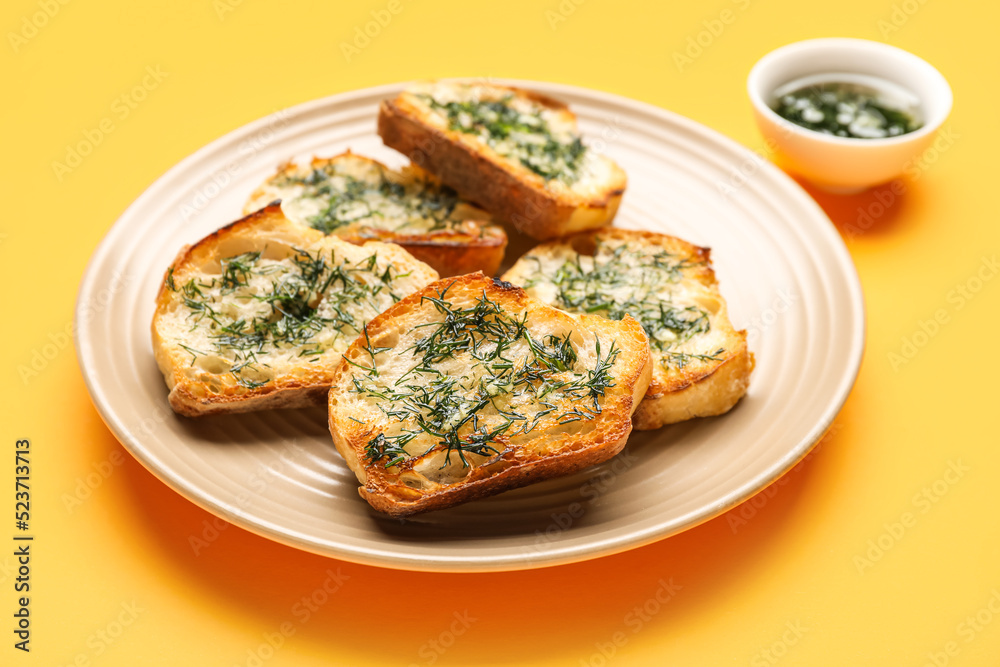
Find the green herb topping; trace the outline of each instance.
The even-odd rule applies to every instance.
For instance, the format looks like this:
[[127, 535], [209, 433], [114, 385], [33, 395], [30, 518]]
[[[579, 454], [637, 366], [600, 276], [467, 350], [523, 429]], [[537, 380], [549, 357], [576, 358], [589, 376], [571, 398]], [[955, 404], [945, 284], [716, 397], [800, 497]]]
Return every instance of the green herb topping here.
[[651, 348], [662, 353], [660, 363], [680, 369], [693, 360], [709, 361], [725, 350], [708, 355], [696, 355], [675, 350], [695, 336], [711, 331], [709, 313], [699, 306], [678, 301], [673, 286], [682, 281], [684, 270], [703, 265], [658, 249], [635, 248], [623, 243], [615, 245], [599, 240], [593, 256], [578, 255], [566, 261], [553, 272], [549, 269], [543, 270], [540, 259], [529, 254], [524, 259], [537, 261], [539, 268], [537, 274], [524, 285], [529, 289], [548, 282], [554, 289], [553, 305], [571, 312], [599, 314], [610, 319], [621, 320], [627, 314], [639, 321], [648, 336]]
[[451, 130], [476, 135], [502, 156], [518, 162], [547, 181], [556, 179], [570, 186], [579, 179], [587, 150], [578, 134], [556, 133], [540, 108], [529, 111], [520, 111], [512, 106], [513, 94], [491, 102], [474, 100], [440, 102], [431, 95], [421, 94], [416, 96], [446, 118]]
[[[412, 356], [413, 366], [392, 382], [380, 376], [375, 358], [387, 349], [373, 347], [367, 337], [365, 350], [372, 364], [353, 363], [361, 371], [352, 378], [356, 392], [376, 399], [380, 409], [390, 421], [390, 427], [367, 442], [365, 453], [368, 460], [390, 467], [440, 451], [446, 452], [443, 467], [456, 455], [463, 468], [469, 466], [468, 453], [486, 457], [501, 454], [511, 438], [531, 433], [546, 416], [559, 425], [591, 420], [601, 413], [605, 391], [615, 385], [610, 372], [620, 352], [615, 343], [604, 352], [598, 339], [595, 344], [596, 361], [592, 368], [581, 365], [570, 333], [534, 338], [527, 325], [527, 313], [520, 317], [508, 313], [483, 293], [474, 304], [464, 308], [453, 305], [446, 296], [450, 285], [433, 296], [424, 296], [421, 303], [430, 303], [441, 319], [418, 326], [423, 335], [406, 352]], [[405, 448], [417, 438], [423, 439], [418, 452]]]
[[343, 349], [357, 336], [369, 319], [401, 297], [392, 291], [393, 282], [404, 275], [395, 273], [391, 265], [383, 271], [379, 269], [375, 254], [353, 264], [337, 258], [331, 249], [328, 255], [294, 248], [292, 256], [282, 260], [265, 259], [260, 252], [248, 252], [221, 260], [221, 274], [210, 278], [193, 278], [179, 285], [172, 270], [164, 281], [167, 288], [180, 294], [188, 313], [189, 339], [199, 341], [197, 346], [181, 345], [192, 357], [192, 365], [201, 357], [211, 357], [223, 360], [238, 384], [248, 388], [262, 387], [272, 380], [272, 374], [262, 356], [281, 352], [315, 361], [330, 348]]
[[281, 188], [300, 186], [302, 190], [290, 196], [291, 201], [313, 200], [319, 204], [318, 211], [307, 216], [305, 222], [314, 228], [329, 234], [348, 226], [366, 227], [396, 232], [425, 233], [454, 229], [464, 221], [454, 213], [460, 200], [454, 190], [419, 179], [403, 184], [390, 179], [383, 170], [379, 169], [377, 178], [360, 178], [344, 172], [337, 162], [332, 162], [303, 175], [287, 174], [275, 180], [274, 187]]

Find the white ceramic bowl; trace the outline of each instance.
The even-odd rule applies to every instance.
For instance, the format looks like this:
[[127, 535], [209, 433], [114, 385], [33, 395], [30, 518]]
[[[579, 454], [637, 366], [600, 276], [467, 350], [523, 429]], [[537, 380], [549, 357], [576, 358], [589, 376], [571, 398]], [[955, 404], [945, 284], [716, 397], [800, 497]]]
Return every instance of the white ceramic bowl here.
[[[903, 173], [917, 156], [928, 148], [952, 108], [952, 91], [945, 78], [930, 64], [909, 52], [878, 42], [845, 38], [822, 38], [793, 43], [766, 54], [751, 70], [747, 83], [756, 121], [767, 142], [768, 148], [782, 157], [789, 168], [824, 189], [842, 192], [858, 191], [890, 180]], [[874, 139], [847, 138], [823, 134], [794, 124], [781, 117], [770, 107], [777, 89], [804, 76], [838, 74], [879, 78], [903, 88], [917, 97], [924, 126], [913, 132], [893, 137]]]

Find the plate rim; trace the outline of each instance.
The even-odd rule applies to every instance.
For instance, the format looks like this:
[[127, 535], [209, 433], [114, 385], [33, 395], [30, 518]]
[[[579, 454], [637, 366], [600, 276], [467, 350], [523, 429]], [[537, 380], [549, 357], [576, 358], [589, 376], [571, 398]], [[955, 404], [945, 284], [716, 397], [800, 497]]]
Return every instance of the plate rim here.
[[[112, 241], [126, 229], [130, 214], [155, 196], [159, 186], [230, 141], [261, 131], [278, 112], [296, 118], [328, 105], [348, 103], [354, 99], [378, 96], [388, 97], [414, 82], [404, 81], [341, 92], [282, 108], [228, 131], [180, 160], [153, 180], [121, 213], [92, 252], [81, 279], [74, 308], [74, 343], [78, 365], [90, 398], [102, 420], [123, 447], [155, 477], [196, 506], [260, 536], [311, 553], [355, 563], [400, 570], [435, 572], [500, 572], [551, 567], [612, 555], [665, 539], [709, 521], [766, 489], [801, 461], [823, 437], [843, 407], [858, 378], [865, 353], [867, 318], [864, 294], [856, 268], [845, 243], [824, 211], [794, 179], [747, 147], [715, 129], [659, 106], [613, 93], [575, 85], [532, 80], [489, 77], [491, 83], [540, 90], [550, 95], [584, 96], [606, 105], [627, 108], [653, 118], [658, 118], [754, 163], [814, 218], [827, 222], [809, 231], [822, 234], [846, 280], [848, 300], [854, 322], [845, 372], [815, 425], [793, 448], [749, 481], [689, 515], [672, 521], [675, 525], [667, 529], [660, 524], [610, 540], [596, 540], [551, 551], [472, 558], [430, 560], [426, 555], [411, 556], [372, 547], [340, 546], [333, 548], [275, 528], [268, 521], [235, 511], [209, 492], [199, 489], [161, 464], [127, 429], [100, 384], [94, 379], [94, 342], [79, 321], [95, 288], [99, 270], [112, 248]], [[443, 80], [469, 81], [470, 76]]]

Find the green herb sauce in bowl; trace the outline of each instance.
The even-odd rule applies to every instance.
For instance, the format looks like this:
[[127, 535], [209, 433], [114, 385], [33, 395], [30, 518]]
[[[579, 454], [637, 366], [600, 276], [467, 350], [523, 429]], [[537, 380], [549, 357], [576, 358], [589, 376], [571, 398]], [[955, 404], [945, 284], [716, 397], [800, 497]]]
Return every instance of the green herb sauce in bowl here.
[[814, 80], [799, 79], [783, 86], [775, 91], [772, 109], [781, 117], [806, 129], [840, 137], [864, 139], [878, 139], [897, 136], [918, 130], [923, 126], [915, 96], [895, 85], [883, 80], [876, 80], [872, 77], [857, 77], [833, 75], [817, 82], [816, 77], [807, 77]]

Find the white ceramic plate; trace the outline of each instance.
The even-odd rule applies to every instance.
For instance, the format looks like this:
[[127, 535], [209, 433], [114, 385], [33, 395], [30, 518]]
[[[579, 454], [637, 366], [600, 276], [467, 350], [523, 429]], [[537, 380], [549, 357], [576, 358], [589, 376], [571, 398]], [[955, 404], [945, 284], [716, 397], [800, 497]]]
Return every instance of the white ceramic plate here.
[[156, 293], [165, 270], [179, 249], [239, 217], [245, 198], [285, 159], [332, 155], [349, 148], [397, 166], [405, 160], [382, 145], [374, 130], [378, 102], [399, 92], [401, 85], [377, 87], [309, 102], [249, 124], [200, 149], [161, 177], [125, 211], [95, 252], [82, 282], [77, 307], [77, 351], [87, 387], [102, 417], [126, 448], [159, 478], [193, 502], [238, 525], [289, 545], [351, 561], [404, 569], [458, 571], [512, 570], [576, 561], [625, 550], [674, 534], [720, 514], [773, 482], [805, 455], [834, 419], [853, 385], [863, 353], [864, 317], [861, 290], [850, 257], [826, 215], [793, 181], [746, 149], [699, 124], [660, 109], [609, 94], [549, 83], [503, 82], [539, 90], [570, 103], [590, 144], [622, 164], [630, 181], [615, 225], [670, 233], [712, 248], [715, 267], [735, 325], [746, 329], [757, 361], [748, 396], [729, 414], [633, 435], [623, 455], [592, 470], [402, 522], [378, 515], [357, 495], [357, 481], [331, 445], [324, 409], [272, 412], [191, 420], [175, 416], [167, 407], [165, 385], [152, 356], [149, 329]]

